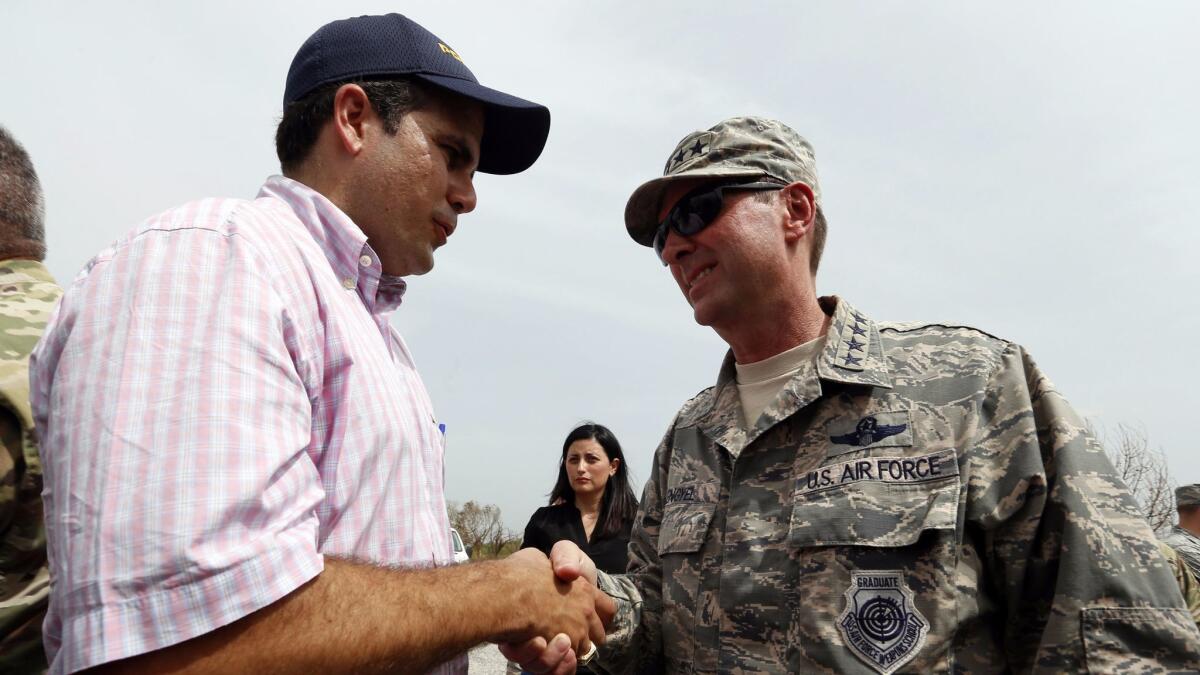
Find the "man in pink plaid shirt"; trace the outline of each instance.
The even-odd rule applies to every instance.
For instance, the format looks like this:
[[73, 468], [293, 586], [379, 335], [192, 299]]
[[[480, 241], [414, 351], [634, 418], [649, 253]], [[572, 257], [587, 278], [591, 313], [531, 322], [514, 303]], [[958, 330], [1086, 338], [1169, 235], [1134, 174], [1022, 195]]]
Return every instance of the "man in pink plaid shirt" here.
[[217, 199], [193, 202], [150, 219], [92, 259], [69, 288], [33, 357], [31, 395], [43, 453], [52, 591], [44, 635], [52, 673], [95, 672], [263, 673], [466, 672], [465, 650], [483, 641], [545, 640], [550, 649], [540, 670], [566, 673], [604, 635], [600, 617], [613, 609], [584, 582], [557, 582], [544, 555], [527, 550], [502, 561], [453, 566], [443, 491], [443, 435], [406, 345], [387, 320], [405, 292], [404, 276], [430, 271], [434, 252], [455, 232], [459, 216], [475, 209], [474, 171], [507, 174], [523, 171], [539, 157], [549, 129], [548, 109], [480, 85], [455, 51], [416, 23], [396, 14], [336, 21], [321, 28], [300, 48], [289, 71], [276, 143], [284, 175], [269, 178], [255, 200]]

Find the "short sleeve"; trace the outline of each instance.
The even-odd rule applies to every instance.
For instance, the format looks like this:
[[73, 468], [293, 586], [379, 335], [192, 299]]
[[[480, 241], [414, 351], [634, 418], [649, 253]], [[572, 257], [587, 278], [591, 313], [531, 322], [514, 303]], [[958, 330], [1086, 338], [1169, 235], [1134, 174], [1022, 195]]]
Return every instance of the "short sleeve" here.
[[33, 358], [31, 395], [43, 450], [50, 560], [55, 583], [45, 637], [54, 673], [71, 672], [169, 646], [227, 625], [285, 596], [323, 570], [315, 508], [324, 495], [318, 473], [307, 453], [312, 432], [312, 404], [294, 360], [287, 315], [260, 256], [239, 236], [197, 227], [146, 230], [96, 260], [72, 285]]

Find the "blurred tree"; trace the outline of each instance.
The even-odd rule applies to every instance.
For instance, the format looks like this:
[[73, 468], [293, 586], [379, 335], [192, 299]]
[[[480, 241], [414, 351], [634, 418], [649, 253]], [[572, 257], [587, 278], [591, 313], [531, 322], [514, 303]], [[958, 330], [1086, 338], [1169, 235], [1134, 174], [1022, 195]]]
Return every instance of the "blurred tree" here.
[[1174, 499], [1174, 482], [1170, 476], [1166, 456], [1161, 449], [1151, 447], [1144, 429], [1119, 423], [1114, 431], [1104, 432], [1093, 431], [1124, 482], [1138, 502], [1144, 516], [1156, 532], [1161, 532], [1174, 524], [1176, 515]]
[[447, 507], [449, 519], [452, 527], [458, 531], [465, 544], [470, 547], [472, 559], [499, 557], [511, 553], [512, 543], [515, 538], [514, 534], [505, 528], [502, 521], [500, 508], [491, 504], [484, 505], [471, 500], [460, 505], [455, 502], [448, 502]]

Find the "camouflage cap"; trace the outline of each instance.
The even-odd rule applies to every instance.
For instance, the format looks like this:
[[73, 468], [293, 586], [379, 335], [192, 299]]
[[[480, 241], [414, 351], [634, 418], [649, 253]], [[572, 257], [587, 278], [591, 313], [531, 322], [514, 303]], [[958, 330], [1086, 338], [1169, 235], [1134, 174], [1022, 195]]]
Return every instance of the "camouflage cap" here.
[[1200, 484], [1192, 484], [1179, 487], [1175, 490], [1176, 507], [1185, 507], [1200, 506]]
[[812, 146], [791, 128], [775, 120], [748, 116], [727, 119], [705, 131], [694, 131], [683, 138], [670, 154], [661, 177], [648, 181], [635, 190], [626, 205], [625, 218], [627, 230], [634, 240], [645, 246], [652, 245], [663, 195], [670, 184], [678, 181], [699, 178], [764, 178], [787, 184], [802, 182], [812, 188], [818, 206], [821, 200]]

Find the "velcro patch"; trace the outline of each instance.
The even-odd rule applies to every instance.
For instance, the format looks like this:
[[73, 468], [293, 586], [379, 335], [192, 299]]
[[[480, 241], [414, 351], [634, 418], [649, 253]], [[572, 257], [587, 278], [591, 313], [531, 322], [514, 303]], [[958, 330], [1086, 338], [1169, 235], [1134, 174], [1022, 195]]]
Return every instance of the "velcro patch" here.
[[833, 446], [828, 453], [831, 456], [869, 447], [905, 447], [913, 445], [913, 436], [909, 412], [905, 410], [872, 412], [859, 418], [842, 418], [832, 421], [827, 428], [830, 442]]
[[879, 482], [891, 484], [915, 484], [938, 480], [959, 474], [955, 449], [946, 449], [932, 454], [916, 457], [868, 457], [820, 467], [797, 479], [796, 495], [804, 495], [865, 481]]
[[663, 502], [665, 506], [677, 503], [715, 503], [718, 499], [720, 484], [714, 481], [704, 481], [688, 480], [690, 481], [668, 486], [664, 494]]
[[694, 485], [680, 486], [668, 489], [664, 502], [668, 504], [676, 502], [693, 502], [697, 501], [697, 486], [693, 484]]
[[892, 570], [852, 572], [851, 583], [845, 592], [846, 606], [837, 623], [838, 628], [849, 647], [863, 661], [883, 675], [888, 675], [910, 661], [924, 645], [929, 627], [928, 623], [915, 606], [912, 592], [905, 582], [903, 572]]

